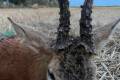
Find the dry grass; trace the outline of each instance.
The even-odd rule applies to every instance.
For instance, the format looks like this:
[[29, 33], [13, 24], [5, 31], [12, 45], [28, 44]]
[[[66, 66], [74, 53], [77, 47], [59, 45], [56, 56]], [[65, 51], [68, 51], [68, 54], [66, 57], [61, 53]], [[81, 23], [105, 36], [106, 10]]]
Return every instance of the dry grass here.
[[120, 80], [120, 33], [115, 31], [114, 35], [113, 33], [114, 37], [113, 39], [113, 37], [109, 39], [109, 40], [106, 45], [103, 46], [99, 52], [98, 56], [94, 59], [96, 60], [94, 60], [97, 66], [97, 76], [98, 80]]
[[[55, 38], [55, 33], [57, 29], [59, 20], [59, 14], [58, 16], [59, 9], [53, 8], [41, 8], [37, 9], [0, 9], [0, 31], [3, 32], [9, 29], [10, 24], [7, 19], [6, 17], [12, 17], [13, 20], [17, 22], [27, 26], [28, 27], [32, 27], [40, 31], [46, 35], [48, 35], [49, 38]], [[120, 34], [118, 29], [114, 30], [112, 35], [117, 36], [117, 38], [115, 37], [111, 37], [108, 41], [107, 39], [107, 44], [103, 45], [101, 49], [102, 50], [99, 50], [98, 56], [96, 56], [94, 60], [98, 68], [97, 71], [97, 79], [100, 80], [120, 80]], [[104, 26], [104, 25], [109, 23], [119, 18], [120, 18], [120, 11], [119, 7], [112, 7], [106, 8], [108, 7], [104, 7], [100, 8], [94, 8], [93, 13], [93, 20], [92, 24], [94, 25], [94, 29], [100, 27]], [[70, 34], [77, 36], [79, 33], [79, 22], [78, 22], [80, 18], [80, 12], [79, 8], [72, 8], [71, 11], [71, 27], [72, 29]], [[117, 28], [120, 28], [120, 25], [118, 25]]]

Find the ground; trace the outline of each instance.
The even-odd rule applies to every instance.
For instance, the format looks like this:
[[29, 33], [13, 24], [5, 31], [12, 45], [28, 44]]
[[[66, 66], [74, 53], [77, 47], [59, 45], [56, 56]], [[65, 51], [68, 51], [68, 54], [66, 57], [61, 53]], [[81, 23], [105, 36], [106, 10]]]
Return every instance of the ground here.
[[[55, 33], [57, 30], [57, 29], [59, 22], [59, 14], [58, 16], [59, 9], [57, 8], [47, 8], [31, 9], [26, 8], [22, 9], [0, 9], [0, 31], [3, 32], [11, 29], [11, 26], [8, 20], [7, 21], [7, 17], [11, 17], [15, 22], [19, 23], [28, 27], [31, 27], [35, 29], [40, 31], [40, 32], [45, 34], [49, 39], [52, 38], [52, 39], [55, 38]], [[116, 43], [116, 39], [112, 39], [114, 40], [115, 48], [114, 45], [111, 52], [111, 48], [109, 48], [103, 52], [98, 53], [98, 55], [94, 61], [96, 62], [98, 68], [97, 73], [97, 78], [101, 80], [120, 80], [120, 55], [119, 44], [116, 44]], [[95, 29], [103, 26], [120, 18], [120, 7], [94, 7], [92, 16], [93, 22], [92, 20], [93, 28]], [[78, 8], [72, 8], [70, 9], [71, 13], [71, 27], [72, 29], [70, 34], [76, 36], [74, 35], [79, 35], [79, 20], [81, 15], [80, 14], [80, 9]], [[113, 33], [115, 32], [119, 32], [119, 29], [116, 29]], [[119, 24], [115, 27], [120, 28], [120, 24]], [[120, 37], [117, 41], [120, 42]], [[117, 33], [118, 37], [120, 36], [118, 33]], [[110, 53], [107, 52], [109, 51]]]

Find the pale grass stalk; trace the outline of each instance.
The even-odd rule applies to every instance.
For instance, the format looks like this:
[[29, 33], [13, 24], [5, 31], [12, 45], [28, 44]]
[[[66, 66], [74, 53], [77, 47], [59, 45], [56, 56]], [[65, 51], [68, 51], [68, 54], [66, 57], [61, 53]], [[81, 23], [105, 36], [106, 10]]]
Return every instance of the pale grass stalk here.
[[104, 68], [105, 68], [107, 72], [110, 76], [112, 80], [115, 80], [113, 76], [106, 65], [103, 63], [101, 63]]

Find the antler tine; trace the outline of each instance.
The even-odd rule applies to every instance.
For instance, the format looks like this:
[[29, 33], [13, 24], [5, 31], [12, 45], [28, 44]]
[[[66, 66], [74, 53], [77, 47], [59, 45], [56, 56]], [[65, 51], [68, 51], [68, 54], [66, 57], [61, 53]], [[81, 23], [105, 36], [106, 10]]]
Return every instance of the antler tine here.
[[90, 47], [93, 52], [94, 50], [93, 38], [92, 31], [92, 27], [91, 23], [92, 19], [91, 17], [92, 11], [93, 0], [85, 0], [84, 4], [85, 5], [81, 6], [82, 10], [81, 13], [80, 26], [80, 35], [81, 41], [87, 45], [89, 46], [87, 47]]
[[57, 33], [58, 32], [56, 44], [55, 48], [59, 50], [62, 49], [66, 48], [64, 47], [67, 46], [67, 41], [69, 37], [70, 26], [69, 28], [70, 24], [70, 16], [69, 5], [69, 1], [67, 0], [58, 0], [60, 11], [59, 15], [60, 13], [59, 23], [60, 21], [58, 29]]

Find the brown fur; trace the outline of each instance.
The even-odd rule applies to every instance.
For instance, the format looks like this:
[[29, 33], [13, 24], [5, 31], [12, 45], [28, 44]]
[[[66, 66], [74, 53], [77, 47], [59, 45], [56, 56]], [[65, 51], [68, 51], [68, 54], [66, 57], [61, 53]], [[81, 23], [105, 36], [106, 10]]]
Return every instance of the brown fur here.
[[47, 68], [49, 62], [52, 57], [52, 52], [49, 52], [51, 51], [44, 49], [46, 48], [40, 47], [38, 48], [39, 52], [39, 54], [34, 52], [35, 51], [30, 50], [27, 46], [24, 45], [19, 43], [19, 42], [14, 39], [12, 43], [11, 41], [10, 43], [6, 41], [4, 41], [1, 43], [0, 44], [1, 48], [0, 46], [0, 80], [46, 80]]

